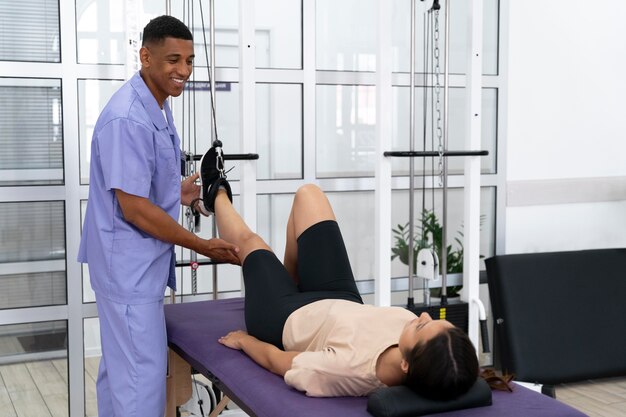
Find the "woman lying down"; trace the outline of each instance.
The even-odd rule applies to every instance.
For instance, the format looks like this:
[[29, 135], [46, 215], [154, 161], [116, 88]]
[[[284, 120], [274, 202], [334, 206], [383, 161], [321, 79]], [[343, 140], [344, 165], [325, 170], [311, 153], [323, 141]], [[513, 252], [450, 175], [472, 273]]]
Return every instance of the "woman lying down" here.
[[276, 374], [283, 376], [286, 383], [310, 396], [322, 397], [341, 396], [365, 396], [377, 388], [404, 384], [424, 397], [443, 400], [454, 398], [468, 391], [478, 377], [479, 367], [474, 347], [465, 333], [446, 320], [433, 320], [426, 312], [418, 316], [402, 307], [379, 307], [363, 304], [355, 283], [342, 237], [331, 206], [322, 191], [314, 185], [305, 185], [297, 191], [288, 221], [284, 264], [280, 262], [266, 243], [248, 228], [231, 204], [230, 187], [214, 168], [203, 180], [210, 181], [209, 192], [204, 195], [203, 209], [215, 214], [220, 237], [238, 246], [246, 290], [245, 317], [248, 333], [239, 329], [221, 337], [218, 341], [229, 348], [242, 350], [261, 366]]

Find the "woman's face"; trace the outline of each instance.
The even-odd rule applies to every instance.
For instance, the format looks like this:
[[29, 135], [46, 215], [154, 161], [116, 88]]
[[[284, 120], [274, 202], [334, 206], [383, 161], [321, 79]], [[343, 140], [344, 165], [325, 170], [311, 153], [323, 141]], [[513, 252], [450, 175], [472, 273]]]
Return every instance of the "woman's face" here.
[[420, 316], [406, 323], [400, 336], [398, 345], [402, 353], [409, 351], [419, 342], [424, 343], [439, 334], [446, 329], [454, 327], [451, 323], [445, 320], [433, 320], [428, 313], [421, 313]]

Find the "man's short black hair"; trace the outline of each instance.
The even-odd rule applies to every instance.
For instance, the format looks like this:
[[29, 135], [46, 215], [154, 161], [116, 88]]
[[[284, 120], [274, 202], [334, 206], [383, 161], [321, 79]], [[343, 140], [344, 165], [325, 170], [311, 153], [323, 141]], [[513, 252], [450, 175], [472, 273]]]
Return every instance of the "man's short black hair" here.
[[149, 43], [159, 43], [168, 37], [187, 40], [193, 40], [192, 34], [186, 25], [176, 18], [168, 15], [162, 15], [151, 20], [144, 28], [142, 40], [142, 46], [143, 46]]

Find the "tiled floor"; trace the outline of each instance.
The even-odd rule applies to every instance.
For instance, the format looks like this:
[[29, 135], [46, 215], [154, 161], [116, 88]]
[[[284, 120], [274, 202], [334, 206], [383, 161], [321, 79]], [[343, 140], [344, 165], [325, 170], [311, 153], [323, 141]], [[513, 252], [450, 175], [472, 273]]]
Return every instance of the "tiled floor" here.
[[[52, 360], [48, 361], [30, 362], [0, 366], [0, 408], [2, 417], [68, 417], [67, 370], [67, 360]], [[626, 377], [609, 379], [597, 380], [558, 386], [556, 390], [557, 399], [585, 413], [590, 417], [626, 417]], [[95, 381], [97, 374], [98, 358], [87, 358], [85, 364], [85, 379], [86, 415], [91, 417], [97, 414], [95, 390]], [[234, 415], [232, 410], [229, 414]]]
[[556, 392], [557, 399], [587, 414], [591, 417], [626, 417], [626, 378], [612, 378], [607, 379], [568, 384], [557, 387]]
[[41, 361], [4, 365], [0, 367], [0, 409], [3, 417], [22, 417], [29, 416], [36, 417], [62, 417], [68, 415], [67, 373], [65, 369], [66, 361]]

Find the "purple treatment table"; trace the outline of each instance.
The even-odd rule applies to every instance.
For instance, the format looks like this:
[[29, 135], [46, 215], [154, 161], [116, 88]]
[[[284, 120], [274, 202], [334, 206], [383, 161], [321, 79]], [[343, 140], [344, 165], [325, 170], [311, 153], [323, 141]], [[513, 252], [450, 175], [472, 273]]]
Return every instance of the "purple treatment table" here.
[[[165, 305], [165, 314], [169, 346], [191, 365], [193, 369], [207, 377], [226, 395], [248, 414], [255, 417], [372, 417], [367, 411], [367, 397], [312, 398], [288, 386], [281, 377], [263, 369], [242, 352], [230, 349], [218, 343], [218, 338], [233, 330], [245, 329], [243, 298]], [[489, 406], [434, 414], [429, 416], [459, 417], [584, 417], [584, 414], [547, 396], [516, 385], [513, 393], [493, 391], [493, 405]]]

